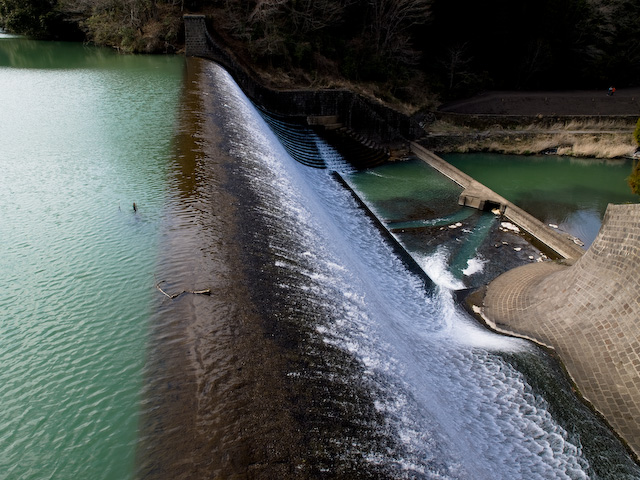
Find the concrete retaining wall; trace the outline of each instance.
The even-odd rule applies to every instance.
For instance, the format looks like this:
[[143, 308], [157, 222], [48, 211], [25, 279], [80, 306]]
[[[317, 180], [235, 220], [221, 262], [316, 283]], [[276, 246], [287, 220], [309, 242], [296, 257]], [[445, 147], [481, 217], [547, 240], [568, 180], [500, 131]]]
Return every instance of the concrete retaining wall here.
[[450, 124], [467, 127], [474, 129], [481, 130], [493, 129], [497, 126], [514, 129], [535, 126], [541, 129], [547, 129], [562, 124], [568, 124], [571, 122], [594, 123], [605, 121], [612, 122], [622, 126], [634, 127], [638, 119], [638, 114], [622, 115], [513, 115], [489, 114], [478, 114], [443, 112], [437, 112], [435, 117]]
[[568, 237], [553, 230], [539, 220], [471, 177], [453, 166], [427, 149], [412, 141], [410, 146], [413, 153], [434, 168], [464, 188], [459, 200], [459, 204], [470, 207], [485, 210], [487, 206], [498, 207], [504, 216], [560, 257], [566, 259], [571, 263], [581, 257], [584, 251]]

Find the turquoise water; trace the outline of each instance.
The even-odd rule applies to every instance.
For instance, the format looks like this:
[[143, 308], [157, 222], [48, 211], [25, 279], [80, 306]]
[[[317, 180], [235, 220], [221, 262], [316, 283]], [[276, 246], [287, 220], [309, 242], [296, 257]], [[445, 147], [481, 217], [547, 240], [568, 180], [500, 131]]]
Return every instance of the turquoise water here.
[[70, 43], [45, 43], [0, 34], [0, 231], [0, 270], [4, 290], [0, 300], [0, 405], [0, 479], [40, 479], [47, 478], [124, 479], [133, 477], [142, 373], [152, 295], [156, 295], [153, 274], [172, 152], [172, 131], [182, 78], [182, 57], [120, 56], [111, 51]]
[[391, 163], [350, 175], [351, 179], [359, 190], [366, 191], [368, 200], [374, 204], [378, 215], [388, 221], [393, 222], [412, 220], [427, 220], [448, 213], [459, 212], [463, 210], [456, 204], [462, 189], [456, 184], [421, 161], [414, 159], [409, 161]]
[[491, 154], [445, 154], [442, 158], [487, 186], [547, 224], [552, 224], [582, 240], [587, 248], [596, 237], [607, 205], [611, 203], [619, 204], [639, 201], [638, 197], [630, 192], [626, 179], [631, 172], [632, 159], [599, 160], [552, 156], [522, 156]]
[[[423, 267], [437, 281], [442, 280], [452, 286], [456, 283], [456, 288], [462, 288], [460, 281], [469, 267], [492, 231], [496, 229], [499, 222], [493, 214], [459, 206], [458, 201], [462, 188], [421, 160], [414, 158], [408, 160], [389, 164], [349, 175], [349, 181], [387, 226]], [[436, 257], [439, 263], [437, 272], [431, 271]], [[512, 263], [505, 263], [504, 254], [499, 263], [512, 268]], [[476, 281], [483, 281], [483, 276]], [[482, 264], [488, 263], [483, 259]]]

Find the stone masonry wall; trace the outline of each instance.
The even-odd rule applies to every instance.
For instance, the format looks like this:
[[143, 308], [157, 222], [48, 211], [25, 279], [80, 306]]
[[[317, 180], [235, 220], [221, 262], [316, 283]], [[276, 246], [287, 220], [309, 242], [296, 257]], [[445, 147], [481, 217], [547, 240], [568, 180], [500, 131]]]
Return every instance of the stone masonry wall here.
[[584, 397], [594, 405], [636, 453], [640, 452], [640, 204], [608, 205], [599, 235], [585, 254], [571, 267], [563, 267], [553, 263], [528, 265], [507, 272], [489, 285], [485, 299], [486, 315], [501, 329], [535, 339], [555, 349]]
[[205, 16], [201, 15], [186, 15], [183, 17], [185, 28], [185, 56], [199, 56], [206, 55], [208, 51]]

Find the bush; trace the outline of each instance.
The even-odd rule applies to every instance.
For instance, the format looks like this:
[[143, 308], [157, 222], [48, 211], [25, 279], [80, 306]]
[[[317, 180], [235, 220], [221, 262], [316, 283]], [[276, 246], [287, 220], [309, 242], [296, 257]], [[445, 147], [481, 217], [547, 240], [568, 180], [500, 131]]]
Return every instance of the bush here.
[[640, 118], [639, 118], [633, 135], [637, 145], [640, 146]]
[[640, 161], [635, 160], [631, 175], [627, 179], [628, 185], [630, 186], [631, 190], [634, 194], [640, 195]]
[[29, 1], [21, 0], [0, 0], [0, 26], [14, 33], [22, 34], [36, 38], [48, 38], [54, 36], [56, 28], [60, 22], [60, 15], [55, 11], [56, 4], [55, 0], [33, 0]]

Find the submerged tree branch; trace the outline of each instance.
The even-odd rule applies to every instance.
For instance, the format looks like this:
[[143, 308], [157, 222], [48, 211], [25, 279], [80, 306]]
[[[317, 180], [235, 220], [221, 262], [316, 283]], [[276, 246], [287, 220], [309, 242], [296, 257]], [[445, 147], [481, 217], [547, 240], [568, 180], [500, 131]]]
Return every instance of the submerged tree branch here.
[[160, 286], [160, 284], [166, 281], [161, 281], [155, 285], [158, 290], [163, 294], [169, 298], [174, 299], [180, 296], [185, 293], [197, 294], [204, 295], [211, 295], [211, 289], [195, 290], [183, 290], [178, 293], [170, 294], [163, 290]]

